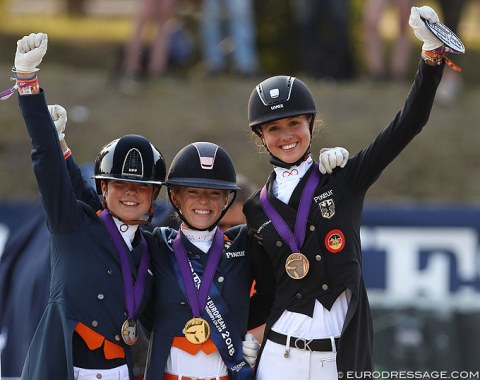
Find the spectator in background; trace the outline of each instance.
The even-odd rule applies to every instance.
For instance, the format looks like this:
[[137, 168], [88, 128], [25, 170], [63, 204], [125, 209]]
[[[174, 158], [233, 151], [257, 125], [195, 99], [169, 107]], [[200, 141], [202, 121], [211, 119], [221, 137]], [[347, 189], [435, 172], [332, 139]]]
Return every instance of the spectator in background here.
[[350, 5], [349, 0], [296, 0], [294, 4], [299, 27], [300, 51], [304, 53], [301, 58], [301, 71], [307, 75], [317, 78], [326, 77], [337, 79], [347, 79], [353, 77], [353, 60], [351, 52], [350, 29]]
[[[169, 38], [171, 30], [172, 20], [175, 14], [177, 0], [140, 0], [139, 7], [132, 33], [128, 39], [124, 54], [122, 68], [123, 76], [120, 88], [126, 91], [133, 91], [138, 90], [138, 85], [144, 74], [153, 77], [160, 77], [166, 73], [169, 55]], [[149, 50], [148, 55], [144, 46], [149, 25], [155, 23], [157, 28], [156, 33]]]
[[70, 17], [75, 17], [84, 16], [86, 13], [86, 6], [88, 1], [86, 0], [66, 0], [65, 5], [65, 9], [67, 13]]
[[[462, 81], [460, 75], [452, 70], [447, 70], [441, 83], [439, 86], [437, 93], [437, 100], [441, 103], [445, 105], [453, 103], [459, 94], [462, 86]], [[444, 22], [454, 33], [458, 35], [458, 28], [464, 7], [467, 2], [466, 0], [439, 0], [443, 16]]]
[[[390, 75], [393, 80], [398, 81], [404, 80], [410, 57], [410, 39], [408, 23], [411, 8], [413, 4], [413, 0], [392, 0], [395, 4], [398, 18], [398, 35], [395, 40], [393, 48], [394, 52], [389, 65], [385, 65], [384, 52], [384, 43], [380, 29], [380, 24], [386, 6], [391, 0], [365, 0], [364, 17], [365, 49], [365, 56], [368, 75], [371, 80], [376, 81], [384, 80]], [[386, 72], [386, 66], [390, 66], [390, 73]]]
[[[226, 54], [231, 52], [232, 58], [233, 71], [240, 76], [248, 76], [255, 75], [259, 69], [257, 60], [255, 24], [254, 22], [252, 0], [203, 0], [201, 10], [201, 19], [200, 23], [202, 43], [203, 58], [207, 75], [213, 76], [217, 75], [226, 69]], [[227, 30], [228, 39], [223, 37], [223, 29], [224, 25]]]

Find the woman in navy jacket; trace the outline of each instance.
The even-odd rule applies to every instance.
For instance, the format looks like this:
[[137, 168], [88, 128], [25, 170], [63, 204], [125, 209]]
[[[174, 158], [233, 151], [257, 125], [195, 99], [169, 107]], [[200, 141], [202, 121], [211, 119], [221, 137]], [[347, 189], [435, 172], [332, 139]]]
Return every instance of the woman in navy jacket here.
[[152, 202], [158, 193], [166, 172], [164, 159], [158, 150], [143, 137], [136, 135], [128, 135], [113, 141], [102, 149], [95, 163], [96, 190], [103, 195], [104, 212], [98, 214], [96, 209], [77, 199], [69, 176], [57, 133], [46, 104], [44, 93], [39, 88], [36, 72], [47, 47], [47, 35], [40, 33], [23, 37], [17, 44], [15, 71], [19, 93], [19, 103], [32, 144], [32, 162], [51, 237], [51, 279], [49, 301], [29, 348], [21, 379], [86, 379], [95, 378], [128, 380], [133, 378], [130, 346], [135, 343], [137, 318], [145, 306], [153, 278], [148, 274], [149, 258], [147, 241], [138, 226], [151, 220]]
[[226, 151], [217, 145], [209, 142], [196, 142], [186, 146], [176, 155], [170, 167], [166, 182], [170, 200], [182, 222], [179, 231], [165, 227], [154, 229], [157, 245], [152, 256], [152, 269], [154, 277], [155, 315], [145, 379], [162, 379], [166, 380], [200, 378], [226, 379], [232, 377], [239, 379], [250, 379], [259, 345], [247, 331], [249, 297], [252, 280], [251, 262], [246, 252], [247, 236], [245, 226], [236, 227], [224, 233], [216, 226], [233, 202], [238, 189], [234, 165]]

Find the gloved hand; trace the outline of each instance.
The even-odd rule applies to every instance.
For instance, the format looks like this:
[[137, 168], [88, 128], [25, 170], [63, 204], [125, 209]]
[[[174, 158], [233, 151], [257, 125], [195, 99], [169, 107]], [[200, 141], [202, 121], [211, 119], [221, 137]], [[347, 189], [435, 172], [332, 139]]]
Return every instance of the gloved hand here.
[[256, 360], [257, 358], [260, 345], [259, 343], [252, 334], [248, 333], [245, 335], [245, 339], [242, 343], [242, 352], [245, 360], [252, 368], [255, 367]]
[[47, 50], [48, 39], [47, 34], [41, 33], [32, 33], [29, 35], [24, 37], [17, 41], [17, 47], [14, 64], [15, 71], [21, 73], [26, 73], [35, 72], [39, 70], [37, 67], [41, 62]]
[[429, 31], [422, 18], [432, 23], [440, 21], [436, 13], [431, 7], [427, 6], [423, 6], [421, 7], [412, 7], [410, 16], [409, 21], [410, 26], [413, 28], [414, 33], [419, 40], [423, 41], [422, 50], [430, 51], [442, 46], [443, 44], [433, 33]]
[[336, 147], [334, 148], [323, 148], [320, 150], [319, 161], [319, 169], [322, 174], [331, 174], [336, 167], [338, 166], [342, 168], [348, 163], [349, 152], [345, 149], [341, 147]]
[[60, 141], [64, 139], [65, 137], [64, 131], [65, 131], [67, 120], [67, 113], [65, 109], [61, 106], [59, 105], [48, 105], [48, 109], [50, 113], [50, 115], [54, 123], [55, 127], [57, 131], [58, 137]]

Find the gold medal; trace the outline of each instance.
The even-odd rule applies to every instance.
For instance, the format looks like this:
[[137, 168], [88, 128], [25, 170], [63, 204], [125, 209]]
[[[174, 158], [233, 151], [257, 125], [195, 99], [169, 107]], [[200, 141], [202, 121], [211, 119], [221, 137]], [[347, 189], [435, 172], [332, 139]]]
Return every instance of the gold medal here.
[[137, 324], [135, 320], [131, 319], [127, 319], [122, 325], [121, 331], [121, 335], [124, 342], [128, 345], [133, 345], [138, 341], [137, 328]]
[[285, 267], [286, 273], [293, 279], [300, 279], [304, 278], [307, 274], [309, 270], [309, 262], [306, 256], [301, 253], [291, 253], [286, 260]]
[[190, 319], [184, 326], [183, 333], [188, 341], [194, 344], [201, 344], [207, 341], [210, 335], [210, 327], [207, 321], [199, 317]]

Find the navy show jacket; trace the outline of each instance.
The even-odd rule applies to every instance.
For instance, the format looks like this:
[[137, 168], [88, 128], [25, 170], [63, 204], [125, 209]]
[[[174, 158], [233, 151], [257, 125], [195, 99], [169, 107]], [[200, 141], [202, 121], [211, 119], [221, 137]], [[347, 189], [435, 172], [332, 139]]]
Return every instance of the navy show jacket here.
[[[172, 263], [175, 257], [172, 247], [173, 240], [178, 232], [172, 228], [160, 227], [154, 230], [155, 242], [153, 246], [151, 259], [154, 278], [154, 294], [155, 316], [150, 343], [145, 379], [162, 379], [174, 336], [183, 336], [182, 331], [187, 321], [194, 317], [184, 292], [179, 284], [179, 279]], [[242, 340], [247, 331], [248, 316], [252, 276], [251, 261], [246, 248], [248, 235], [246, 225], [231, 228], [225, 232], [226, 239], [223, 252], [213, 280], [213, 285], [217, 287], [232, 316], [236, 328], [240, 333]], [[182, 235], [182, 239], [189, 261], [200, 261], [203, 267], [208, 256]]]
[[[72, 338], [75, 326], [80, 322], [109, 340], [122, 346], [126, 354], [126, 361], [129, 365], [131, 378], [133, 365], [130, 349], [121, 338], [121, 327], [126, 318], [126, 311], [120, 259], [114, 244], [108, 232], [92, 207], [77, 199], [59, 143], [57, 133], [49, 113], [43, 90], [40, 94], [19, 96], [19, 103], [32, 145], [32, 162], [51, 238], [51, 279], [48, 303], [29, 348], [22, 373], [22, 380], [73, 379]], [[144, 308], [153, 282], [151, 276], [147, 274], [146, 287], [140, 310]], [[142, 250], [144, 246], [140, 244], [133, 249]], [[82, 188], [82, 184], [74, 186]]]

